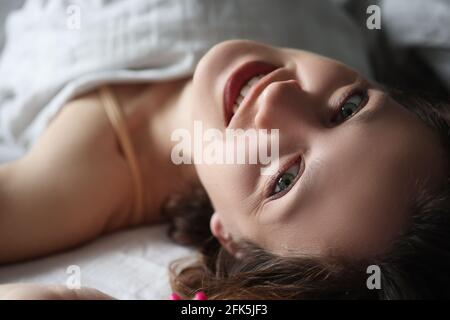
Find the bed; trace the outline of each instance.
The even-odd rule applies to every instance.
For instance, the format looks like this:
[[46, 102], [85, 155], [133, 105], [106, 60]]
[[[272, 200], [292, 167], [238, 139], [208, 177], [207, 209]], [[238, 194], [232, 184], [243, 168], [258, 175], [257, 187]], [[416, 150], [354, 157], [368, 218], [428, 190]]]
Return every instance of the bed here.
[[[193, 255], [193, 250], [173, 244], [167, 237], [165, 224], [160, 226], [144, 227], [109, 235], [69, 251], [33, 261], [0, 267], [0, 284], [23, 282], [30, 283], [67, 284], [72, 274], [72, 265], [80, 269], [81, 285], [98, 289], [118, 299], [167, 299], [171, 293], [168, 277], [168, 266], [170, 262], [179, 258]], [[425, 57], [432, 57], [434, 62], [431, 66], [437, 72], [444, 71], [441, 77], [444, 86], [450, 88], [448, 75], [450, 71], [440, 70], [441, 66], [450, 69], [450, 63], [444, 59], [449, 56], [450, 44], [449, 24], [445, 25], [449, 20], [450, 15], [447, 10], [447, 15], [440, 15], [440, 24], [444, 23], [444, 31], [434, 33], [437, 38], [434, 42], [429, 38], [420, 53]], [[402, 46], [406, 46], [412, 42], [417, 48], [420, 34], [415, 38], [404, 40], [401, 35], [408, 24], [402, 24], [400, 18], [396, 23], [392, 22], [392, 29], [394, 33], [389, 36]], [[4, 38], [3, 25], [8, 12], [19, 7], [23, 1], [0, 1], [0, 52]], [[0, 140], [0, 163], [16, 157], [15, 150], [3, 148]], [[356, 1], [335, 0], [341, 5], [354, 12], [355, 8], [350, 5]], [[393, 2], [387, 6], [393, 14], [399, 11], [399, 5]], [[433, 45], [440, 45], [439, 50], [426, 51]], [[446, 2], [435, 0], [439, 8]], [[360, 1], [358, 7], [362, 6]], [[437, 55], [440, 59], [436, 60]]]
[[79, 273], [81, 286], [94, 287], [117, 299], [168, 299], [171, 292], [168, 279], [168, 265], [173, 260], [192, 255], [192, 250], [173, 244], [166, 236], [166, 227], [165, 225], [130, 230], [103, 237], [81, 247], [59, 254], [29, 262], [0, 267], [0, 284], [24, 282], [22, 283], [74, 284], [72, 276]]

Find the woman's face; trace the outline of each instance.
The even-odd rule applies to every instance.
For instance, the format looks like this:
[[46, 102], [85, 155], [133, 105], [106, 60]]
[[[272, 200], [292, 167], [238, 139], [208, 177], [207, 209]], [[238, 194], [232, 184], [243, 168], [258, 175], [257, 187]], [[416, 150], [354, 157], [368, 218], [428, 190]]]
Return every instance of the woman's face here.
[[[216, 212], [211, 222], [212, 233], [228, 248], [230, 239], [245, 239], [250, 240], [271, 251], [280, 254], [320, 255], [342, 253], [348, 256], [374, 254], [384, 249], [406, 222], [409, 207], [421, 182], [431, 186], [439, 184], [445, 163], [437, 139], [419, 118], [391, 99], [379, 88], [348, 67], [335, 61], [304, 51], [272, 47], [249, 41], [228, 41], [216, 46], [207, 53], [197, 67], [189, 96], [193, 120], [202, 121], [203, 129], [279, 129], [279, 158], [282, 171], [271, 176], [261, 174], [261, 164], [197, 164], [196, 168], [200, 178], [210, 197]], [[242, 66], [254, 61], [263, 62], [274, 67], [274, 72], [269, 68], [264, 73], [271, 72], [246, 97], [228, 124], [224, 110], [224, 91], [230, 77]], [[257, 152], [248, 147], [247, 153]]]

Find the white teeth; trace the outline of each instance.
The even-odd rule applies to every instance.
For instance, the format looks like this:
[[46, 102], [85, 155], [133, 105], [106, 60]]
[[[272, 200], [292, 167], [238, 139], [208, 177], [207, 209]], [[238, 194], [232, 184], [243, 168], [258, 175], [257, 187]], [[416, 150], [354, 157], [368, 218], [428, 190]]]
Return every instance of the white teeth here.
[[249, 82], [247, 85], [243, 87], [240, 93], [241, 96], [245, 97], [250, 90], [252, 86]]
[[233, 113], [237, 113], [236, 112], [242, 102], [253, 86], [259, 82], [265, 75], [258, 75], [249, 80], [247, 84], [241, 89], [240, 94], [235, 103], [233, 107]]
[[254, 77], [256, 78], [252, 78], [247, 85], [247, 86], [251, 86], [250, 87], [256, 84], [262, 77]]

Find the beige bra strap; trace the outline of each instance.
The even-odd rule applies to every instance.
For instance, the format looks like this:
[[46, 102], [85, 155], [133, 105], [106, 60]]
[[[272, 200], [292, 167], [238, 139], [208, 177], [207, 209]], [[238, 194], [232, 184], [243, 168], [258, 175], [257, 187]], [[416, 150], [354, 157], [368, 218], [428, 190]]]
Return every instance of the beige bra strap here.
[[121, 147], [123, 151], [131, 172], [134, 188], [135, 195], [134, 206], [134, 213], [136, 219], [141, 216], [144, 206], [144, 191], [140, 169], [136, 154], [129, 135], [124, 118], [125, 118], [124, 114], [111, 89], [107, 86], [102, 86], [100, 89], [100, 98], [109, 119], [113, 126]]

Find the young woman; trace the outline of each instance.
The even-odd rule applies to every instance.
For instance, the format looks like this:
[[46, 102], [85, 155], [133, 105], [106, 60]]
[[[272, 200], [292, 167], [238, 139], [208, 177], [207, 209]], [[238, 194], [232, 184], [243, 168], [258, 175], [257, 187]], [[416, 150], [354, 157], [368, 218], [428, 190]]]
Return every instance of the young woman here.
[[[235, 298], [255, 299], [322, 298], [398, 298], [449, 297], [450, 277], [446, 273], [450, 266], [448, 170], [448, 101], [435, 101], [395, 91], [390, 92], [347, 65], [311, 52], [274, 46], [246, 40], [231, 40], [216, 45], [201, 58], [193, 75], [166, 81], [102, 85], [66, 103], [55, 116], [29, 152], [19, 160], [0, 166], [0, 263], [8, 263], [50, 254], [81, 244], [102, 234], [139, 225], [171, 221], [171, 236], [179, 243], [201, 247], [200, 259], [189, 264], [174, 264], [173, 272], [173, 290], [187, 297], [203, 290], [210, 299]], [[174, 145], [170, 135], [178, 129], [186, 129], [194, 136], [194, 121], [200, 121], [205, 129], [279, 129], [280, 170], [272, 175], [261, 175], [261, 164], [213, 164], [175, 165], [171, 158]], [[63, 288], [16, 286], [0, 287], [8, 298], [74, 298], [73, 293]], [[366, 285], [367, 267], [374, 264], [381, 268], [381, 290], [369, 290]], [[76, 298], [97, 298], [99, 293], [88, 290], [77, 292]], [[257, 150], [249, 148], [246, 152], [254, 154]]]
[[[210, 50], [200, 62], [192, 78], [157, 85], [113, 86], [97, 90], [75, 100], [64, 107], [26, 157], [1, 167], [1, 191], [0, 260], [4, 263], [40, 256], [68, 248], [104, 233], [145, 223], [156, 223], [164, 220], [160, 208], [172, 197], [164, 210], [174, 218], [174, 237], [181, 242], [205, 245], [203, 265], [185, 269], [175, 279], [175, 288], [185, 294], [203, 289], [212, 298], [238, 298], [366, 297], [375, 293], [366, 288], [365, 271], [369, 264], [381, 266], [383, 280], [382, 295], [389, 297], [415, 297], [448, 295], [446, 287], [450, 278], [441, 272], [450, 264], [448, 201], [448, 105], [430, 105], [411, 101], [400, 104], [379, 87], [341, 63], [304, 51], [272, 47], [251, 41], [237, 40], [221, 43]], [[202, 121], [207, 128], [280, 129], [280, 171], [272, 176], [260, 175], [260, 165], [226, 164], [174, 165], [170, 159], [172, 147], [171, 133], [178, 128], [192, 129], [193, 120]], [[257, 72], [247, 77], [264, 76], [252, 86], [235, 112], [230, 113], [224, 104], [227, 83], [240, 72]], [[124, 115], [116, 119], [108, 116], [117, 105], [121, 106]], [[271, 67], [263, 74], [251, 67], [255, 62]], [[203, 186], [212, 204], [209, 208], [207, 198], [192, 186]], [[205, 242], [208, 235], [194, 230], [208, 228], [214, 237]], [[183, 195], [190, 205], [183, 205], [183, 200], [173, 200], [173, 195]], [[185, 228], [192, 234], [183, 234]]]

